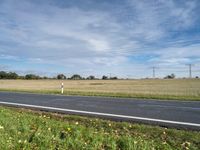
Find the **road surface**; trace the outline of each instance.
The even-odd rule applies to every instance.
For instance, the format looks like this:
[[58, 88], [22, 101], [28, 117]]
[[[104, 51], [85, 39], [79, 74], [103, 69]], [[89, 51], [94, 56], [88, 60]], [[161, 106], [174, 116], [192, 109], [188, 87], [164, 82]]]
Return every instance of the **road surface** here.
[[200, 130], [200, 102], [194, 101], [172, 101], [150, 100], [135, 99], [119, 98], [91, 97], [81, 96], [68, 96], [56, 95], [36, 94], [20, 93], [4, 92], [0, 92], [0, 105], [5, 105], [19, 107], [26, 107], [34, 109], [71, 114], [76, 114], [81, 115], [92, 116], [121, 121], [126, 121], [144, 123], [158, 125], [168, 127], [183, 128], [196, 130]]

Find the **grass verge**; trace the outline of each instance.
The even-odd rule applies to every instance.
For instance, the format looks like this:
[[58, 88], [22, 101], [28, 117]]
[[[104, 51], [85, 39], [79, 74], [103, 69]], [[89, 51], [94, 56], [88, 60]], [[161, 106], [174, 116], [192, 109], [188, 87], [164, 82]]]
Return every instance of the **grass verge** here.
[[172, 149], [200, 149], [200, 132], [194, 131], [188, 131], [164, 128], [147, 125], [136, 124], [121, 122], [115, 122], [92, 118], [83, 117], [71, 115], [63, 115], [52, 113], [33, 111], [25, 109], [21, 109], [4, 107], [0, 107], [0, 149], [70, 149], [75, 150], [80, 149], [89, 149], [93, 150], [97, 149], [122, 149], [124, 150], [129, 149], [134, 150], [142, 149], [140, 150], [159, 149], [165, 150]]

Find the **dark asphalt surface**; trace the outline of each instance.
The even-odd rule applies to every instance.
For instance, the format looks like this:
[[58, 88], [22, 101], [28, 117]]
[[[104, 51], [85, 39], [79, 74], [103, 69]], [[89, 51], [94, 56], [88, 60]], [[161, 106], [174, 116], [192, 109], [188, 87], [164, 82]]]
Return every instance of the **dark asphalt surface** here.
[[[96, 97], [74, 96], [66, 96], [52, 95], [34, 94], [18, 93], [4, 92], [0, 92], [0, 102], [6, 102], [33, 105], [51, 107], [59, 108], [76, 110], [94, 112], [121, 115], [139, 117], [166, 120], [170, 121], [183, 122], [195, 124], [199, 124], [199, 126], [187, 125], [178, 124], [174, 123], [166, 123], [157, 121], [153, 121], [138, 119], [123, 118], [119, 117], [111, 116], [105, 116], [97, 115], [101, 117], [121, 121], [129, 121], [147, 123], [154, 124], [162, 126], [180, 128], [185, 128], [189, 129], [200, 130], [200, 102], [194, 101], [188, 102], [190, 101], [170, 101], [148, 100], [137, 99], [115, 98]], [[68, 112], [57, 110], [59, 111], [53, 110], [55, 112], [60, 112], [70, 114], [78, 114], [83, 115], [85, 114], [74, 112]], [[90, 116], [98, 116], [95, 114], [86, 114]], [[0, 103], [0, 105], [6, 105], [1, 103]], [[39, 108], [40, 110], [44, 109]]]

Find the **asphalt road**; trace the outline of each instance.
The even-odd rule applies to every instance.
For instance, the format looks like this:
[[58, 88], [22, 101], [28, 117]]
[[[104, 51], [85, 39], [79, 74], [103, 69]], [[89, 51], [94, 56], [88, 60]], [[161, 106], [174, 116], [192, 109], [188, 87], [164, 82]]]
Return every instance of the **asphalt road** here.
[[49, 95], [37, 94], [15, 93], [7, 92], [0, 92], [0, 105], [5, 105], [19, 107], [26, 107], [34, 109], [56, 112], [71, 114], [75, 114], [91, 116], [99, 117], [121, 121], [126, 121], [144, 123], [158, 125], [167, 127], [184, 128], [189, 129], [200, 130], [200, 102], [188, 101], [171, 101], [149, 100], [136, 99], [116, 98], [95, 97], [75, 96]]

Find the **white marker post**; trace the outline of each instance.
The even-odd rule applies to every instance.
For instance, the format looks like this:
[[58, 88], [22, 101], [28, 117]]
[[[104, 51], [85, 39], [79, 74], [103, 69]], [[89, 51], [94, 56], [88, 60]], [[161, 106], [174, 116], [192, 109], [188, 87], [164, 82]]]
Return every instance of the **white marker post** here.
[[61, 86], [61, 94], [63, 94], [64, 90], [64, 83], [62, 83]]

